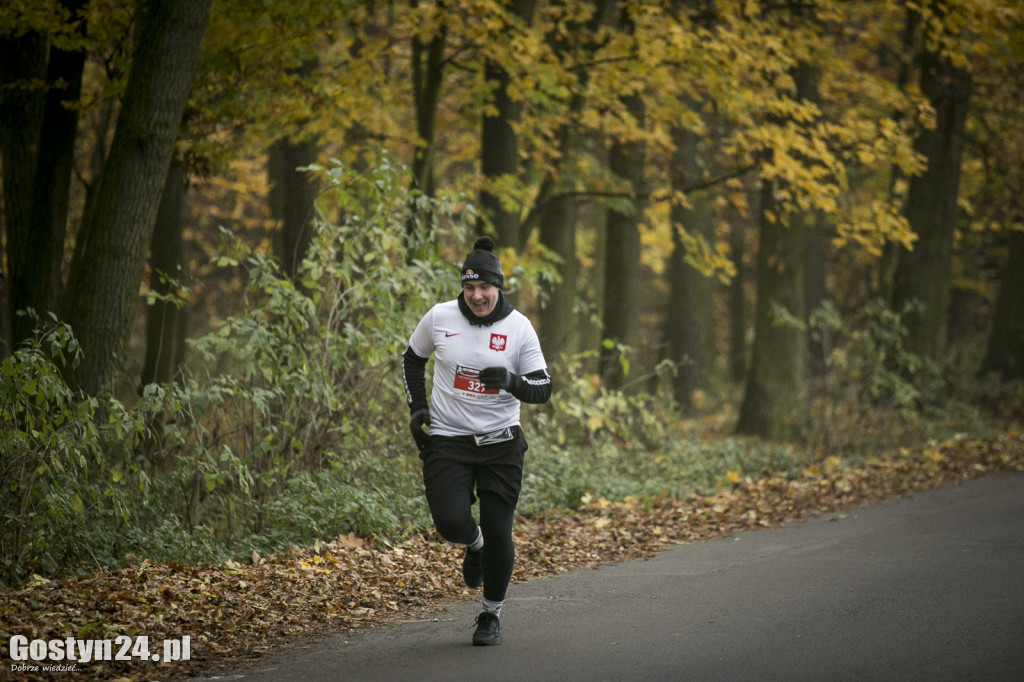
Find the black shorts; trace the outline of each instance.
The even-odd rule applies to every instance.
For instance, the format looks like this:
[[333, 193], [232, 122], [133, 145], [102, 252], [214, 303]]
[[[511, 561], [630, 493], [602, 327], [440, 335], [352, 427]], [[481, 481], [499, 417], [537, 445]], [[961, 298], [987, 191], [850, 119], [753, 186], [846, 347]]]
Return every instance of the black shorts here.
[[448, 497], [465, 491], [470, 504], [475, 501], [474, 488], [476, 492], [493, 492], [515, 507], [520, 495], [524, 458], [528, 447], [520, 426], [512, 427], [514, 438], [504, 442], [480, 446], [476, 444], [472, 436], [458, 437], [434, 436], [420, 454], [423, 464], [423, 480], [428, 500], [437, 497]]

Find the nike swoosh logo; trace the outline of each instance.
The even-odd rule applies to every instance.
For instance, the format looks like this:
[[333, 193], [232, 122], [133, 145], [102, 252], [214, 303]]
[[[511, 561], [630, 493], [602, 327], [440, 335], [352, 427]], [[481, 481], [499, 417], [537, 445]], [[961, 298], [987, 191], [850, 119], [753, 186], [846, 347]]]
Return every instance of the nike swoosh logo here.
[[460, 335], [460, 333], [450, 333], [446, 332], [445, 335], [446, 338], [454, 336]]

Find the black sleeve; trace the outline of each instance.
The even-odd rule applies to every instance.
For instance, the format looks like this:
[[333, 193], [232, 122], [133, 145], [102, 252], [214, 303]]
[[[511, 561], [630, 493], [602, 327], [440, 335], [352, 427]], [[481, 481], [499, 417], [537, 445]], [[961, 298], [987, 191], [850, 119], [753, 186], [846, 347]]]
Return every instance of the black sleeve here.
[[546, 369], [542, 369], [525, 375], [515, 375], [514, 384], [509, 392], [522, 402], [532, 404], [542, 404], [549, 400], [552, 390], [552, 381]]
[[403, 361], [402, 366], [404, 383], [410, 412], [414, 412], [419, 409], [428, 409], [425, 381], [425, 370], [427, 359], [419, 356], [408, 346], [402, 355]]

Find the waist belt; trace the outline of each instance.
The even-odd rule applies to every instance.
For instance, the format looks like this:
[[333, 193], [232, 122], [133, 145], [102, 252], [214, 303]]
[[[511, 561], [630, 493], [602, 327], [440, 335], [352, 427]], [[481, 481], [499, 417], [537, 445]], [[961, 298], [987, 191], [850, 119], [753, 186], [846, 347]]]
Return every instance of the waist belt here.
[[473, 435], [474, 442], [479, 446], [489, 445], [513, 440], [514, 436], [511, 426], [487, 433]]

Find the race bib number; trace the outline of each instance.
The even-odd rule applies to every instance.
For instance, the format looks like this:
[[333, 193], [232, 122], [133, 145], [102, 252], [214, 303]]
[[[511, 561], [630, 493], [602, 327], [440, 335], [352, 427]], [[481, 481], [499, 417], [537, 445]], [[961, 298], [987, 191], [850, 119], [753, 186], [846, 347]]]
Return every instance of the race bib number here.
[[487, 389], [479, 379], [479, 370], [459, 365], [456, 369], [454, 384], [454, 388], [474, 394], [498, 394], [500, 389]]

